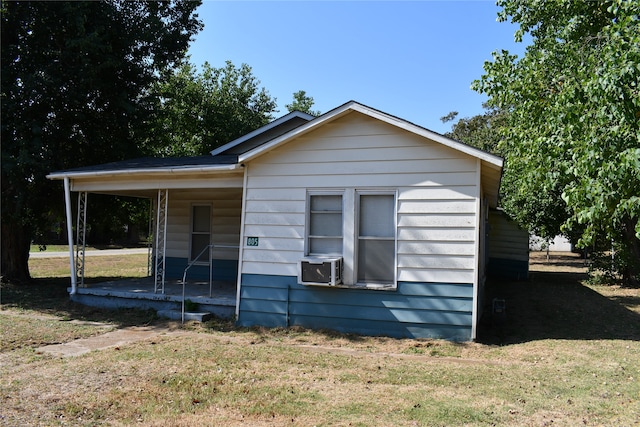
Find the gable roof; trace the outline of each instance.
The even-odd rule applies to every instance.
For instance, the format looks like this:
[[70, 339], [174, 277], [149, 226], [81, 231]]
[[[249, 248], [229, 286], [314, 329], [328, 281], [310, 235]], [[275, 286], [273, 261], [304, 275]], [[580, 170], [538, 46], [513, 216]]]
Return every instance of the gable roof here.
[[287, 133], [274, 138], [244, 153], [238, 154], [238, 160], [240, 163], [251, 160], [272, 149], [289, 141], [294, 137], [300, 136], [322, 125], [338, 118], [353, 111], [356, 111], [392, 125], [440, 143], [450, 148], [480, 159], [499, 168], [503, 166], [503, 159], [499, 157], [456, 140], [449, 138], [425, 128], [354, 101], [350, 101], [312, 120], [293, 129]]
[[481, 162], [481, 175], [482, 187], [491, 207], [496, 207], [498, 202], [499, 189], [502, 176], [503, 159], [499, 157], [456, 140], [449, 138], [425, 128], [381, 111], [364, 105], [354, 101], [350, 101], [328, 112], [281, 135], [263, 143], [243, 153], [238, 153], [238, 162], [242, 164], [252, 160], [294, 139], [337, 119], [353, 112], [357, 112], [425, 138], [436, 142], [477, 159]]

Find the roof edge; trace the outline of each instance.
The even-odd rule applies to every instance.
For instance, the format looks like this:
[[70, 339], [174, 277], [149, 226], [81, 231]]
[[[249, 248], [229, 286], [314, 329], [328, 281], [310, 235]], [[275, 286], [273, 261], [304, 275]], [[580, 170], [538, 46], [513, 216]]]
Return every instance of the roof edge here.
[[500, 157], [480, 149], [474, 147], [457, 140], [447, 137], [424, 127], [365, 105], [352, 101], [355, 105], [353, 107], [354, 111], [358, 111], [369, 116], [376, 117], [388, 123], [433, 140], [451, 148], [481, 159], [497, 167], [503, 167], [503, 159]]
[[213, 156], [217, 155], [246, 141], [279, 125], [297, 117], [311, 121], [316, 118], [315, 116], [296, 110], [270, 122], [265, 125], [234, 140], [214, 149], [209, 153]]
[[178, 174], [194, 174], [206, 172], [228, 172], [241, 169], [242, 165], [235, 163], [236, 164], [222, 165], [200, 166], [186, 166], [154, 168], [122, 169], [118, 170], [80, 171], [75, 172], [69, 171], [56, 172], [46, 175], [46, 178], [52, 180], [61, 180], [65, 178], [82, 178], [106, 176], [131, 175], [142, 174], [150, 174], [154, 175], [159, 174], [173, 173]]

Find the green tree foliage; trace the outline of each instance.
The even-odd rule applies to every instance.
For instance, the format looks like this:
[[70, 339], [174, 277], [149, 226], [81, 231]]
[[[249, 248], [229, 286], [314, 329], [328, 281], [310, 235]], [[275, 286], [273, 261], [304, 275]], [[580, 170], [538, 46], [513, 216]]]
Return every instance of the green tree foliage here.
[[474, 85], [475, 89], [490, 96], [490, 105], [509, 112], [508, 125], [502, 139], [502, 150], [506, 156], [503, 204], [510, 214], [546, 237], [561, 229], [580, 233], [579, 247], [616, 248], [618, 264], [613, 267], [627, 279], [636, 283], [640, 275], [640, 128], [640, 3], [636, 1], [579, 1], [561, 0], [545, 2], [522, 0], [501, 0], [499, 20], [520, 24], [515, 38], [520, 41], [527, 32], [533, 40], [522, 59], [505, 51], [494, 53], [493, 61], [485, 63], [485, 73]]
[[191, 63], [183, 65], [154, 87], [154, 92], [159, 100], [147, 148], [154, 154], [164, 156], [203, 155], [214, 149], [264, 125], [271, 121], [277, 106], [276, 100], [269, 95], [265, 88], [259, 88], [260, 82], [253, 74], [250, 66], [243, 64], [238, 68], [227, 60], [225, 67], [215, 68], [205, 62], [199, 74]]
[[[452, 130], [443, 134], [448, 137], [465, 143], [466, 144], [490, 153], [501, 156], [499, 144], [501, 137], [501, 127], [506, 123], [506, 114], [501, 110], [497, 108], [485, 105], [485, 113], [468, 118], [464, 118], [460, 119], [452, 125]], [[444, 124], [457, 118], [458, 112], [454, 111], [440, 118]]]
[[182, 60], [191, 38], [202, 26], [194, 12], [200, 2], [177, 0], [169, 2], [112, 0], [96, 2], [2, 2], [1, 16], [2, 188], [2, 274], [4, 279], [25, 280], [29, 278], [27, 262], [30, 242], [35, 235], [44, 234], [50, 226], [52, 220], [60, 217], [63, 205], [59, 183], [50, 182], [44, 177], [51, 171], [117, 160], [138, 155], [141, 137], [153, 106], [149, 90], [165, 69], [173, 67]]
[[312, 110], [314, 103], [314, 98], [306, 95], [306, 91], [302, 90], [293, 93], [293, 99], [292, 103], [285, 106], [289, 112], [298, 111], [309, 114], [315, 116], [321, 115], [321, 112], [316, 110]]

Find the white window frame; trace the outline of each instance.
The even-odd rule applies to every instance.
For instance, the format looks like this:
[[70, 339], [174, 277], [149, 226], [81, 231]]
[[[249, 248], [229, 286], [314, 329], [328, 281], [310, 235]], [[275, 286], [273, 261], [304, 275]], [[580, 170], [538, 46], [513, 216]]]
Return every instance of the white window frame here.
[[[193, 262], [195, 260], [192, 258], [193, 246], [193, 238], [194, 234], [201, 235], [209, 234], [209, 246], [212, 242], [213, 234], [213, 210], [212, 203], [208, 202], [194, 202], [190, 204], [189, 213], [189, 243], [188, 254], [187, 258], [189, 263]], [[208, 233], [202, 232], [194, 232], [194, 207], [209, 207], [209, 229]], [[203, 261], [197, 261], [193, 264], [202, 265], [208, 265], [210, 261], [207, 260]]]
[[[333, 189], [326, 190], [320, 189], [308, 190], [306, 199], [305, 240], [304, 252], [305, 256], [309, 256], [310, 208], [311, 195], [341, 195], [343, 204], [342, 221], [343, 244], [342, 249], [343, 267], [343, 283], [335, 287], [392, 291], [397, 290], [398, 270], [397, 266], [398, 260], [398, 190], [393, 188], [361, 189], [348, 188], [339, 190]], [[357, 281], [357, 273], [358, 269], [357, 262], [358, 258], [360, 195], [383, 195], [394, 196], [394, 210], [393, 214], [394, 224], [394, 278], [392, 283], [366, 283]]]
[[[355, 206], [354, 216], [353, 251], [353, 278], [357, 286], [369, 289], [382, 289], [393, 290], [397, 289], [397, 285], [398, 271], [397, 272], [398, 252], [398, 194], [398, 190], [370, 190], [355, 190], [354, 198]], [[366, 196], [371, 195], [393, 196], [393, 236], [386, 239], [379, 240], [393, 240], [394, 251], [393, 270], [393, 282], [362, 282], [358, 281], [359, 264], [358, 266], [360, 240], [360, 201], [362, 195]]]
[[[305, 255], [310, 256], [343, 256], [344, 252], [345, 232], [345, 198], [344, 191], [326, 190], [328, 191], [320, 190], [307, 191], [306, 201], [305, 236]], [[342, 240], [340, 253], [310, 253], [311, 247], [310, 240], [316, 238], [322, 238], [322, 236], [314, 236], [310, 235], [311, 229], [311, 217], [312, 213], [311, 208], [311, 198], [314, 196], [339, 196], [341, 199], [341, 211], [340, 211], [342, 222], [342, 233], [341, 238]], [[339, 236], [333, 236], [334, 238]]]

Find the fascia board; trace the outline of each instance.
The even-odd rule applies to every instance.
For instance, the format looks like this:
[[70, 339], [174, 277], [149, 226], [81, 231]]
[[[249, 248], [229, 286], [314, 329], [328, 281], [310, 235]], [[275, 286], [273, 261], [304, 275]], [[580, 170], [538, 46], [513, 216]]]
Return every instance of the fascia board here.
[[481, 150], [444, 136], [414, 124], [360, 104], [356, 104], [353, 109], [362, 113], [421, 136], [432, 140], [453, 149], [480, 159], [499, 168], [503, 167], [503, 159], [499, 157]]
[[127, 169], [115, 170], [90, 171], [74, 172], [65, 172], [51, 173], [45, 177], [51, 180], [60, 180], [66, 178], [77, 179], [95, 177], [102, 177], [127, 175], [131, 176], [138, 175], [159, 175], [174, 174], [187, 175], [203, 173], [222, 173], [234, 171], [241, 168], [241, 164], [233, 164], [229, 165], [219, 165], [188, 167], [154, 168]]

